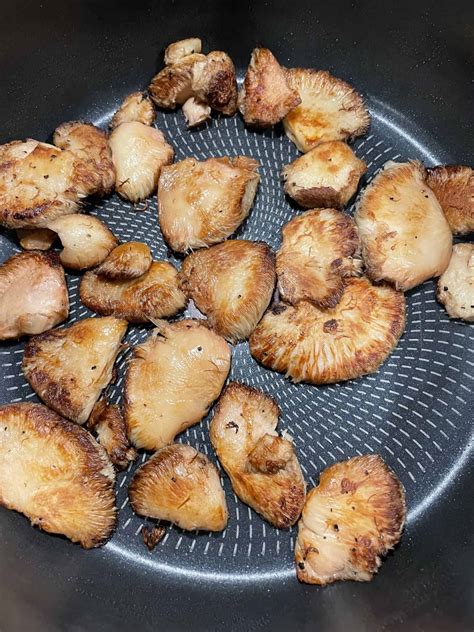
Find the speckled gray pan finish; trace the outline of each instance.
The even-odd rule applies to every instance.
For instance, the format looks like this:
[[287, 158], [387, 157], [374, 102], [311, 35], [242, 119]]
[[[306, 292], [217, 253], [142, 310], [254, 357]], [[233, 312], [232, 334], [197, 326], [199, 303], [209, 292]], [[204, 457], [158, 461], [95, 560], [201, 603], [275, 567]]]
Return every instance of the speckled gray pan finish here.
[[[140, 628], [146, 630], [276, 629], [319, 630], [465, 630], [472, 621], [472, 490], [470, 446], [473, 404], [474, 327], [449, 319], [435, 298], [435, 282], [429, 281], [408, 293], [407, 328], [397, 348], [377, 374], [343, 384], [321, 387], [294, 384], [254, 363], [245, 342], [234, 347], [231, 378], [253, 385], [277, 398], [282, 411], [280, 425], [292, 433], [308, 484], [314, 485], [323, 467], [352, 455], [377, 452], [395, 469], [407, 490], [408, 522], [402, 542], [371, 584], [340, 584], [323, 589], [299, 585], [294, 576], [293, 553], [296, 532], [273, 530], [233, 495], [228, 479], [223, 475], [230, 515], [227, 530], [218, 534], [190, 534], [173, 527], [151, 554], [143, 545], [140, 530], [145, 522], [133, 514], [127, 503], [127, 486], [134, 468], [118, 476], [119, 525], [113, 538], [103, 549], [85, 552], [62, 538], [39, 534], [19, 515], [0, 509], [0, 630], [110, 630]], [[284, 64], [325, 68], [353, 83], [367, 98], [373, 121], [369, 134], [353, 143], [356, 154], [368, 163], [367, 183], [387, 160], [421, 159], [426, 165], [474, 162], [472, 71], [469, 26], [474, 17], [466, 2], [438, 9], [425, 2], [369, 3], [332, 2], [328, 7], [305, 2], [237, 3], [57, 2], [6, 2], [0, 6], [1, 57], [0, 142], [28, 136], [44, 140], [62, 120], [87, 119], [105, 127], [122, 96], [146, 84], [160, 63], [164, 44], [187, 35], [203, 35], [205, 50], [224, 49], [232, 55], [242, 75], [253, 45], [268, 45]], [[176, 158], [246, 154], [260, 161], [262, 179], [252, 212], [235, 235], [280, 246], [280, 227], [298, 212], [284, 197], [278, 172], [299, 153], [280, 128], [259, 134], [245, 129], [239, 117], [214, 119], [200, 131], [186, 131], [182, 113], [159, 113], [156, 122], [175, 146]], [[90, 212], [104, 220], [121, 241], [142, 240], [149, 244], [156, 259], [170, 258], [157, 223], [155, 198], [140, 210], [114, 196], [90, 207]], [[3, 343], [0, 347], [0, 402], [37, 401], [20, 370], [23, 343]], [[179, 436], [213, 458], [206, 420]], [[69, 322], [91, 315], [78, 299], [79, 276], [68, 274], [71, 311]], [[114, 403], [121, 400], [126, 352], [118, 359], [119, 377], [108, 393]], [[20, 250], [13, 235], [0, 234], [1, 260]], [[130, 327], [127, 339], [132, 344], [146, 337], [149, 327]]]

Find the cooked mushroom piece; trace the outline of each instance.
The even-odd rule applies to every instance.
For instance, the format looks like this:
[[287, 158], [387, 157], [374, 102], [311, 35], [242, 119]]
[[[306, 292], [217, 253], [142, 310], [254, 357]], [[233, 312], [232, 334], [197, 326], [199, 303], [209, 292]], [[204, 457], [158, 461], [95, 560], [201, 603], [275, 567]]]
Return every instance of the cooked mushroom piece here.
[[178, 275], [176, 270], [169, 262], [153, 262], [148, 271], [140, 277], [128, 280], [113, 280], [107, 279], [94, 270], [86, 273], [83, 277], [80, 284], [80, 297], [83, 304], [91, 310], [102, 315], [111, 315], [125, 319], [131, 323], [145, 323], [172, 316], [185, 307], [187, 299], [178, 286]]
[[404, 329], [405, 323], [405, 300], [403, 294], [386, 285], [373, 285], [365, 278], [347, 279], [343, 295], [335, 309], [321, 310], [305, 301], [300, 302], [294, 307], [279, 303], [266, 313], [250, 337], [250, 349], [252, 356], [264, 366], [273, 370], [284, 373], [295, 382], [308, 382], [314, 384], [326, 384], [352, 379], [375, 372], [395, 347]]
[[347, 204], [357, 190], [360, 179], [367, 170], [366, 165], [362, 160], [358, 159], [350, 147], [342, 141], [328, 141], [322, 143], [284, 168], [282, 172], [282, 176], [285, 182], [284, 191], [300, 205], [305, 208], [340, 208]]
[[271, 301], [275, 283], [275, 270], [273, 253], [266, 243], [241, 240], [229, 240], [208, 249], [203, 249], [188, 256], [183, 262], [179, 276], [181, 288], [194, 302], [200, 311], [207, 315], [209, 323], [216, 332], [232, 342], [248, 338]]
[[436, 195], [452, 231], [455, 234], [466, 234], [474, 232], [474, 172], [471, 167], [450, 165], [448, 166], [438, 166], [427, 170], [426, 183]]
[[109, 141], [116, 170], [116, 190], [124, 198], [132, 202], [137, 202], [144, 199], [156, 191], [159, 177], [162, 167], [172, 163], [174, 156], [174, 150], [167, 142], [162, 132], [155, 128], [133, 120], [133, 122], [123, 123], [113, 130]]
[[200, 38], [188, 38], [186, 39], [177, 41], [169, 45], [165, 50], [164, 59], [166, 65], [174, 64], [182, 59], [182, 58], [195, 53], [201, 53], [202, 46]]
[[297, 92], [301, 100], [301, 104], [289, 112], [285, 117], [283, 121], [286, 134], [296, 145], [300, 151], [307, 152], [321, 142], [335, 140], [350, 140], [365, 133], [370, 125], [370, 116], [362, 97], [347, 83], [333, 76], [327, 71], [296, 68], [287, 71], [287, 79], [290, 87]]
[[238, 98], [238, 107], [247, 125], [263, 128], [274, 126], [286, 116], [288, 112], [300, 104], [301, 100], [296, 89], [292, 88], [288, 85], [286, 72], [280, 65], [270, 50], [263, 48], [255, 48], [252, 53], [249, 66], [241, 89]]
[[207, 457], [189, 445], [175, 444], [160, 449], [143, 465], [135, 472], [129, 487], [129, 500], [134, 511], [143, 516], [169, 521], [186, 530], [222, 531], [227, 526], [228, 514], [225, 496], [216, 468]]
[[24, 228], [22, 229], [17, 229], [17, 234], [21, 247], [26, 250], [49, 250], [57, 237], [57, 234], [47, 228], [31, 228], [33, 229]]
[[303, 299], [322, 309], [336, 307], [344, 291], [346, 277], [357, 276], [361, 270], [361, 261], [359, 257], [359, 241], [354, 219], [338, 210], [328, 208], [308, 211], [292, 219], [282, 229], [282, 243], [276, 258], [276, 268], [278, 279], [278, 287], [282, 300], [291, 304], [296, 304]]
[[235, 68], [233, 63], [229, 56], [224, 52], [220, 51], [212, 51], [201, 60], [194, 64], [192, 78], [192, 89], [193, 95], [201, 101], [206, 103], [213, 109], [226, 115], [234, 115], [237, 109], [237, 86]]
[[114, 486], [115, 473], [104, 449], [96, 443], [87, 431], [64, 419], [43, 405], [28, 403], [0, 406], [0, 504], [9, 509], [23, 513], [33, 524], [46, 532], [63, 535], [87, 549], [102, 545], [110, 536], [116, 524], [116, 512]]
[[0, 266], [0, 340], [8, 339], [45, 332], [66, 319], [69, 312], [69, 301], [64, 271], [56, 254], [52, 253], [42, 253], [35, 250], [14, 255]]
[[25, 142], [15, 141], [0, 147], [0, 225], [10, 229], [22, 228], [45, 227], [49, 221], [66, 214], [78, 212], [80, 200], [94, 192], [97, 182], [96, 174], [72, 152], [62, 150], [56, 147], [33, 140], [29, 140]]
[[381, 564], [381, 558], [394, 548], [400, 539], [406, 517], [406, 509], [404, 488], [395, 474], [378, 455], [357, 456], [343, 462], [337, 463], [325, 469], [320, 476], [319, 485], [309, 492], [298, 527], [298, 535], [295, 547], [295, 557], [298, 580], [306, 583], [324, 585], [341, 580], [370, 581]]
[[128, 366], [125, 382], [125, 406], [124, 410], [129, 436], [136, 447], [155, 450], [173, 442], [175, 436], [203, 418], [220, 393], [230, 368], [231, 352], [225, 340], [206, 327], [203, 322], [187, 319], [171, 324], [162, 322], [146, 341], [135, 348], [133, 357]]
[[271, 524], [278, 528], [286, 528], [294, 524], [300, 516], [305, 501], [305, 484], [293, 444], [290, 440], [279, 436], [276, 430], [279, 414], [279, 407], [273, 399], [257, 390], [232, 381], [227, 387], [220, 399], [210, 426], [210, 435], [212, 444], [223, 467], [230, 477], [234, 491], [244, 503], [248, 504]]
[[120, 470], [125, 469], [137, 456], [136, 450], [131, 446], [127, 436], [127, 431], [124, 419], [121, 411], [119, 405], [108, 404], [105, 399], [100, 399], [95, 405], [87, 422], [87, 428], [97, 435], [97, 439], [100, 444], [106, 451], [113, 464]]
[[158, 190], [158, 206], [160, 227], [166, 240], [173, 250], [180, 252], [203, 247], [223, 241], [234, 232], [247, 216], [253, 203], [260, 177], [257, 171], [258, 163], [250, 158], [241, 156], [234, 158], [213, 158], [200, 162], [193, 158], [187, 158], [175, 164], [162, 169]]
[[203, 123], [211, 117], [211, 110], [210, 106], [194, 97], [190, 97], [184, 104], [182, 109], [186, 122], [188, 128], [193, 128]]
[[48, 228], [56, 233], [61, 241], [63, 248], [59, 255], [61, 262], [65, 267], [77, 270], [85, 270], [96, 266], [103, 261], [118, 243], [116, 238], [106, 225], [97, 218], [93, 216], [78, 214], [61, 216], [48, 224]]
[[184, 104], [193, 94], [192, 86], [193, 76], [193, 70], [196, 63], [205, 61], [205, 55], [199, 54], [189, 54], [162, 69], [152, 80], [149, 86], [148, 90], [152, 99], [157, 106], [166, 109], [174, 109], [178, 105]]
[[437, 293], [438, 300], [445, 306], [446, 310], [451, 318], [459, 318], [469, 322], [474, 322], [474, 243], [459, 243], [454, 245], [451, 258], [448, 267], [438, 280]]
[[145, 243], [139, 242], [127, 242], [114, 248], [103, 262], [95, 269], [95, 273], [104, 278], [111, 280], [126, 280], [135, 279], [145, 274], [150, 268], [152, 264], [152, 257], [150, 249]]
[[126, 97], [119, 108], [115, 113], [109, 126], [113, 129], [122, 124], [136, 121], [148, 126], [152, 125], [156, 115], [153, 103], [149, 97], [143, 92], [134, 92]]
[[112, 192], [115, 180], [115, 171], [107, 139], [106, 133], [92, 124], [75, 121], [61, 124], [54, 132], [53, 142], [59, 148], [70, 151], [82, 161], [90, 173], [91, 179], [95, 178], [92, 192], [98, 195], [104, 196]]
[[102, 391], [112, 380], [114, 362], [121, 347], [121, 341], [127, 329], [126, 321], [113, 318], [86, 318], [67, 328], [57, 329], [31, 338], [25, 346], [22, 366], [24, 375], [37, 395], [53, 410], [79, 424], [86, 423]]
[[166, 527], [162, 526], [158, 526], [154, 525], [156, 526], [148, 527], [144, 526], [141, 531], [143, 542], [150, 552], [153, 551], [157, 544], [162, 540], [166, 533]]
[[424, 181], [425, 171], [420, 163], [414, 161], [406, 163], [388, 162], [367, 187], [357, 205], [355, 216], [361, 242], [362, 253], [367, 269], [368, 276], [375, 281], [386, 280], [402, 290], [408, 290], [431, 278], [441, 275], [449, 264], [452, 248], [452, 235], [448, 223], [434, 194]]

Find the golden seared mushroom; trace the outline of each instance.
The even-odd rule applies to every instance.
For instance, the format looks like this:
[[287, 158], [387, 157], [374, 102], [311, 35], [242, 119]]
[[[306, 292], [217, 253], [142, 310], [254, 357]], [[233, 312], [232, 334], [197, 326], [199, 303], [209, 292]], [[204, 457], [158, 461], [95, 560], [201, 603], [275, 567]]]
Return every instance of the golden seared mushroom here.
[[69, 312], [69, 301], [64, 271], [56, 254], [52, 253], [43, 253], [36, 251], [30, 251], [17, 254], [11, 257], [0, 266], [0, 340], [8, 339], [45, 332], [66, 319]]
[[22, 366], [24, 375], [33, 389], [48, 406], [60, 414], [79, 424], [86, 423], [102, 391], [112, 380], [114, 363], [121, 346], [121, 341], [127, 329], [126, 321], [113, 318], [88, 318], [77, 322], [68, 328], [57, 329], [31, 338], [25, 346]]
[[241, 500], [249, 505], [275, 527], [286, 528], [294, 524], [300, 516], [305, 501], [305, 484], [293, 444], [290, 440], [279, 436], [275, 429], [278, 423], [279, 407], [273, 399], [257, 390], [232, 381], [228, 386], [219, 401], [213, 418], [210, 425], [210, 435], [212, 444], [223, 467], [229, 476], [234, 490]]
[[389, 161], [365, 190], [357, 205], [355, 216], [360, 238], [363, 256], [367, 269], [367, 275], [375, 281], [385, 280], [395, 285], [396, 288], [406, 291], [433, 277], [441, 275], [448, 266], [452, 249], [452, 235], [448, 223], [434, 194], [424, 181], [425, 173], [423, 166], [418, 162], [397, 163]]
[[322, 310], [303, 300], [294, 307], [282, 303], [275, 306], [266, 313], [250, 337], [250, 349], [252, 356], [264, 366], [273, 370], [284, 373], [295, 382], [308, 382], [314, 384], [326, 384], [352, 379], [375, 372], [397, 344], [405, 325], [405, 300], [403, 294], [386, 285], [372, 285], [367, 278], [347, 278], [343, 295], [335, 309]]
[[96, 266], [103, 261], [117, 245], [117, 240], [107, 226], [96, 217], [79, 214], [61, 216], [48, 224], [48, 228], [56, 233], [61, 241], [63, 248], [59, 255], [61, 262], [65, 267], [77, 270], [85, 270]]
[[437, 292], [437, 299], [445, 306], [446, 310], [451, 318], [459, 318], [469, 322], [474, 322], [474, 243], [459, 243], [454, 245], [449, 265], [438, 281]]
[[293, 141], [300, 151], [307, 152], [321, 142], [335, 140], [350, 140], [365, 133], [370, 125], [370, 116], [363, 99], [348, 83], [333, 76], [327, 71], [296, 68], [287, 71], [287, 79], [290, 87], [297, 92], [301, 100], [300, 104], [286, 115], [283, 121], [286, 134]]
[[193, 94], [192, 86], [193, 76], [193, 70], [196, 63], [205, 61], [206, 56], [201, 54], [194, 53], [185, 56], [172, 63], [161, 70], [152, 80], [148, 88], [149, 93], [153, 101], [158, 107], [166, 109], [174, 109], [178, 105], [184, 104]]
[[170, 324], [163, 321], [146, 341], [135, 348], [133, 358], [129, 363], [125, 381], [125, 403], [124, 410], [129, 436], [136, 447], [155, 450], [173, 442], [175, 436], [203, 418], [219, 395], [229, 372], [231, 355], [229, 347], [224, 339], [206, 327], [203, 322], [188, 319]]
[[186, 39], [177, 41], [171, 44], [165, 49], [164, 60], [166, 65], [171, 65], [181, 60], [182, 58], [195, 53], [201, 53], [202, 45], [200, 38], [188, 38]]
[[189, 255], [183, 262], [179, 276], [180, 286], [187, 296], [192, 299], [200, 311], [207, 315], [208, 320], [213, 329], [231, 342], [246, 339], [256, 326], [269, 304], [273, 293], [275, 282], [274, 256], [268, 245], [262, 242], [255, 242], [243, 240], [229, 240], [208, 249], [203, 249]]
[[119, 108], [115, 113], [109, 126], [113, 129], [124, 123], [136, 121], [148, 126], [152, 125], [156, 115], [153, 103], [146, 93], [142, 92], [134, 92], [126, 97]]
[[57, 234], [47, 228], [34, 228], [32, 229], [24, 228], [22, 229], [17, 229], [17, 234], [21, 247], [26, 250], [49, 250], [57, 237]]
[[143, 465], [138, 468], [133, 477], [129, 487], [129, 500], [134, 511], [143, 516], [169, 521], [186, 530], [222, 531], [227, 526], [228, 514], [225, 496], [216, 467], [207, 457], [189, 445], [173, 444], [160, 449]]
[[56, 147], [33, 140], [27, 140], [26, 142], [14, 141], [0, 147], [0, 225], [10, 229], [23, 228], [44, 227], [51, 221], [60, 216], [78, 211], [81, 199], [95, 191], [97, 180], [96, 174], [72, 152], [62, 150]]
[[282, 300], [291, 304], [296, 304], [304, 299], [323, 309], [335, 307], [343, 294], [346, 277], [357, 276], [361, 269], [361, 261], [359, 257], [359, 241], [354, 219], [338, 210], [328, 208], [308, 211], [292, 219], [282, 229], [282, 243], [276, 258], [276, 268], [278, 279], [278, 287]]
[[426, 182], [436, 196], [442, 208], [453, 234], [466, 234], [474, 232], [474, 172], [471, 167], [450, 165], [448, 166], [439, 166], [427, 169]]
[[98, 442], [104, 447], [112, 462], [118, 469], [123, 470], [137, 457], [136, 451], [130, 444], [124, 419], [119, 406], [117, 405], [108, 404], [105, 399], [101, 399], [95, 405], [87, 422], [87, 428], [96, 434]]
[[111, 280], [126, 280], [135, 279], [144, 275], [150, 268], [152, 264], [152, 257], [150, 249], [145, 243], [139, 242], [127, 242], [114, 248], [103, 262], [96, 268], [94, 272], [101, 277]]
[[160, 227], [166, 240], [173, 250], [181, 252], [210, 245], [223, 241], [234, 232], [247, 216], [255, 196], [260, 177], [257, 171], [258, 163], [251, 158], [240, 156], [233, 158], [213, 158], [200, 162], [193, 158], [188, 158], [162, 169], [158, 190], [158, 206]]
[[362, 160], [358, 159], [350, 147], [342, 141], [328, 141], [320, 144], [306, 154], [298, 158], [282, 170], [282, 177], [285, 182], [284, 191], [300, 205], [305, 208], [340, 208], [347, 204], [357, 190], [360, 178], [364, 175], [367, 169], [365, 164]]
[[153, 262], [147, 272], [139, 278], [124, 280], [112, 280], [105, 278], [95, 270], [85, 273], [80, 284], [80, 297], [83, 304], [91, 310], [102, 315], [111, 315], [125, 319], [131, 323], [146, 323], [157, 319], [171, 317], [186, 306], [186, 298], [178, 285], [178, 274], [175, 268], [168, 262]]
[[212, 109], [227, 115], [234, 115], [237, 109], [237, 86], [235, 68], [233, 63], [229, 56], [224, 52], [220, 51], [212, 51], [202, 60], [197, 61], [193, 66], [192, 87], [193, 95], [202, 102], [207, 103]]
[[115, 180], [115, 171], [108, 142], [106, 133], [90, 123], [76, 121], [61, 124], [54, 132], [53, 142], [59, 148], [70, 151], [82, 161], [90, 173], [90, 177], [94, 180], [94, 194], [105, 196], [112, 192]]
[[109, 141], [116, 170], [116, 190], [124, 198], [132, 202], [137, 202], [144, 199], [156, 191], [159, 177], [162, 167], [172, 163], [174, 156], [174, 150], [167, 142], [162, 132], [137, 121], [132, 121], [118, 126], [111, 134]]
[[194, 97], [190, 97], [183, 105], [183, 112], [186, 122], [188, 128], [193, 128], [203, 123], [211, 117], [211, 110], [210, 106]]
[[104, 449], [96, 443], [90, 434], [82, 428], [64, 419], [41, 404], [21, 403], [0, 406], [0, 504], [9, 509], [23, 513], [33, 524], [46, 532], [63, 535], [87, 549], [102, 545], [110, 536], [116, 524], [116, 512], [114, 486], [116, 473]]
[[341, 580], [370, 581], [381, 564], [381, 559], [399, 542], [406, 518], [406, 509], [404, 488], [395, 474], [378, 455], [357, 456], [343, 462], [337, 463], [325, 469], [320, 476], [319, 485], [309, 492], [298, 527], [298, 533], [295, 549], [297, 576], [300, 581], [312, 584], [324, 585]]
[[255, 48], [252, 53], [249, 66], [241, 89], [238, 98], [238, 107], [247, 125], [263, 128], [275, 125], [285, 117], [290, 111], [301, 103], [298, 91], [288, 85], [286, 72], [280, 65], [270, 50], [263, 48]]

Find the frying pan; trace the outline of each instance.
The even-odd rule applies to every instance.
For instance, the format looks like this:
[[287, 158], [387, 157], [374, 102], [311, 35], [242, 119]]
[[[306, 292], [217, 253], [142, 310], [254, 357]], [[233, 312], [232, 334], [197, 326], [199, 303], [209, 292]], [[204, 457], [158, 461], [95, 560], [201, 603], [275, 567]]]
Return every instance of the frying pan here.
[[[408, 326], [399, 346], [377, 374], [344, 384], [322, 387], [292, 385], [281, 376], [260, 368], [249, 356], [247, 343], [234, 348], [232, 378], [249, 383], [277, 397], [282, 409], [280, 425], [293, 435], [310, 487], [317, 482], [319, 472], [328, 464], [356, 454], [377, 452], [395, 469], [406, 488], [409, 514], [402, 542], [371, 584], [341, 583], [322, 589], [297, 583], [292, 560], [295, 530], [275, 531], [235, 498], [225, 480], [230, 515], [229, 526], [223, 534], [187, 534], [172, 527], [152, 554], [144, 548], [139, 530], [144, 521], [133, 515], [125, 500], [130, 471], [118, 476], [119, 524], [114, 538], [103, 548], [87, 552], [59, 537], [43, 535], [18, 514], [0, 509], [0, 630], [212, 630], [216, 629], [337, 630], [472, 630], [473, 515], [470, 441], [472, 430], [473, 329], [466, 324], [450, 320], [435, 299], [435, 282], [429, 281], [408, 293]], [[473, 5], [467, 0], [445, 3], [410, 0], [395, 2], [233, 2], [116, 2], [3, 0], [0, 11], [0, 141], [29, 137], [46, 140], [59, 122], [83, 118], [104, 126], [124, 95], [146, 85], [162, 62], [162, 48], [171, 41], [192, 35], [202, 36], [205, 50], [226, 49], [242, 76], [254, 45], [268, 46], [284, 65], [325, 68], [354, 84], [366, 97], [374, 120], [368, 135], [354, 143], [355, 152], [368, 163], [368, 181], [387, 159], [419, 158], [429, 165], [440, 163], [474, 164], [472, 65]], [[158, 113], [157, 124], [171, 139], [178, 159], [242, 153], [256, 157], [262, 164], [262, 182], [252, 213], [236, 235], [279, 246], [280, 225], [299, 212], [285, 200], [277, 173], [298, 154], [280, 129], [258, 133], [245, 130], [239, 118], [217, 118], [200, 130], [188, 132], [179, 113]], [[146, 240], [157, 259], [169, 256], [157, 225], [155, 200], [142, 212], [114, 197], [87, 209], [103, 219], [121, 240]], [[0, 349], [0, 402], [36, 399], [20, 372], [23, 343], [3, 343]], [[208, 443], [207, 420], [180, 437], [213, 456]], [[78, 300], [78, 276], [68, 275], [72, 322], [89, 314]], [[12, 234], [2, 233], [0, 240], [2, 261], [19, 249]], [[119, 379], [109, 391], [112, 401], [119, 401], [125, 356], [119, 358]], [[131, 328], [128, 340], [135, 343], [147, 335], [146, 327]]]

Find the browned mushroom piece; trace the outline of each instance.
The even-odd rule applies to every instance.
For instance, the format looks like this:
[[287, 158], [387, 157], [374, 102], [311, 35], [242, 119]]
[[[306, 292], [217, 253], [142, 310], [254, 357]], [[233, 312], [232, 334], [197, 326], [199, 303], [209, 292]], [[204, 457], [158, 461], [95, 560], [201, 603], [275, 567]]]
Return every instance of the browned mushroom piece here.
[[21, 247], [26, 250], [40, 250], [44, 251], [50, 249], [57, 237], [57, 234], [53, 231], [46, 228], [21, 228], [16, 230]]
[[201, 53], [202, 45], [200, 38], [188, 38], [186, 39], [177, 41], [169, 45], [165, 50], [164, 59], [166, 65], [170, 65], [179, 61], [185, 57], [197, 53]]
[[321, 143], [304, 155], [282, 169], [282, 176], [285, 182], [284, 187], [285, 192], [304, 208], [340, 208], [347, 204], [356, 192], [360, 179], [367, 170], [366, 165], [362, 160], [358, 159], [350, 147], [342, 141], [329, 141]]
[[7, 508], [23, 513], [33, 524], [46, 532], [63, 535], [87, 549], [102, 545], [110, 536], [116, 524], [116, 512], [114, 486], [115, 478], [114, 469], [104, 449], [96, 443], [89, 433], [75, 424], [64, 419], [43, 405], [30, 403], [21, 403], [0, 406], [0, 504]]
[[279, 303], [266, 313], [250, 337], [250, 350], [253, 357], [265, 367], [284, 373], [295, 382], [308, 382], [314, 384], [326, 384], [352, 379], [375, 372], [395, 347], [404, 329], [405, 323], [405, 296], [388, 285], [372, 285], [367, 278], [351, 278], [346, 281], [344, 292], [338, 304], [333, 309], [321, 310], [306, 301], [301, 301], [295, 307]]
[[173, 250], [180, 252], [203, 247], [223, 241], [234, 232], [247, 216], [253, 203], [260, 177], [257, 171], [258, 163], [251, 158], [241, 156], [233, 158], [213, 158], [200, 162], [193, 158], [188, 158], [172, 165], [163, 168], [159, 181], [158, 198], [159, 222], [164, 237]]
[[192, 299], [200, 311], [207, 315], [209, 323], [216, 332], [232, 342], [248, 338], [270, 303], [275, 285], [275, 273], [274, 256], [268, 245], [262, 242], [254, 242], [243, 240], [229, 240], [219, 244], [193, 253], [184, 260], [179, 274], [180, 286], [187, 296]]
[[298, 579], [303, 582], [322, 585], [341, 580], [370, 581], [381, 564], [381, 558], [396, 546], [401, 536], [406, 517], [405, 493], [402, 485], [395, 474], [377, 454], [355, 457], [327, 468], [320, 475], [319, 485], [308, 493], [299, 526], [295, 550], [296, 567]]
[[140, 515], [169, 521], [186, 530], [222, 531], [227, 526], [228, 512], [224, 491], [216, 468], [206, 456], [188, 445], [174, 444], [160, 449], [143, 465], [135, 472], [129, 487], [129, 498], [133, 510]]
[[152, 264], [152, 257], [150, 249], [147, 244], [140, 242], [126, 242], [114, 248], [103, 262], [95, 269], [95, 273], [104, 278], [111, 280], [126, 280], [135, 279], [144, 275], [150, 268]]
[[355, 216], [360, 238], [363, 258], [367, 268], [367, 275], [374, 281], [384, 280], [394, 284], [396, 288], [406, 291], [433, 277], [439, 276], [447, 267], [451, 256], [452, 246], [452, 233], [440, 205], [431, 189], [425, 184], [425, 170], [419, 162], [413, 161], [405, 163], [388, 162], [364, 191], [357, 205]]
[[113, 116], [110, 126], [113, 129], [124, 123], [136, 121], [148, 126], [152, 125], [156, 115], [153, 103], [146, 93], [142, 92], [134, 92], [127, 96]]
[[104, 196], [112, 192], [115, 180], [115, 170], [111, 155], [106, 133], [92, 124], [78, 121], [72, 121], [60, 125], [54, 132], [53, 142], [59, 148], [70, 151], [84, 164], [84, 168], [89, 171], [91, 178], [95, 177], [93, 189], [93, 194]]
[[129, 436], [136, 447], [155, 450], [173, 442], [175, 436], [203, 418], [219, 395], [229, 372], [231, 355], [229, 347], [225, 340], [208, 328], [204, 322], [186, 319], [170, 324], [163, 321], [145, 342], [135, 348], [133, 357], [128, 366], [125, 382], [125, 405], [124, 410]]
[[87, 318], [77, 322], [69, 327], [57, 329], [32, 337], [25, 346], [22, 366], [24, 375], [37, 395], [53, 410], [79, 424], [86, 423], [102, 391], [112, 380], [114, 363], [121, 346], [121, 341], [127, 329], [126, 321], [113, 318]]
[[427, 169], [426, 183], [436, 195], [452, 231], [455, 234], [466, 234], [474, 232], [474, 172], [472, 168], [467, 166], [449, 166], [439, 166]]
[[113, 464], [120, 470], [125, 469], [129, 464], [135, 460], [137, 456], [137, 452], [130, 444], [127, 434], [126, 424], [119, 406], [114, 404], [108, 404], [104, 398], [97, 401], [87, 422], [87, 428], [91, 431], [96, 434], [98, 442], [106, 451]]
[[338, 210], [328, 208], [308, 211], [290, 220], [282, 229], [282, 243], [276, 258], [276, 268], [278, 279], [278, 287], [282, 300], [291, 304], [296, 304], [304, 299], [323, 309], [335, 307], [344, 293], [345, 278], [360, 275], [362, 264], [359, 254], [359, 241], [354, 219]]
[[454, 245], [451, 258], [448, 266], [444, 273], [439, 277], [437, 288], [437, 297], [440, 303], [444, 305], [448, 313], [451, 318], [459, 318], [469, 322], [474, 322], [474, 243], [459, 243]]
[[273, 399], [257, 390], [232, 381], [227, 387], [220, 399], [210, 426], [211, 442], [222, 465], [229, 476], [234, 490], [241, 500], [250, 506], [274, 526], [278, 528], [287, 528], [296, 522], [303, 508], [305, 497], [305, 484], [293, 444], [290, 440], [279, 436], [275, 429], [278, 423], [279, 407]]
[[239, 109], [247, 125], [263, 128], [275, 125], [285, 117], [290, 111], [302, 102], [297, 90], [289, 86], [285, 69], [282, 68], [270, 50], [263, 48], [255, 48], [252, 53], [249, 66], [241, 89], [238, 98]]
[[287, 79], [290, 87], [297, 92], [301, 100], [300, 104], [286, 115], [283, 121], [286, 134], [296, 145], [300, 151], [307, 152], [321, 142], [335, 140], [350, 140], [365, 133], [370, 125], [370, 116], [362, 97], [346, 82], [333, 76], [327, 71], [297, 68], [287, 70]]
[[180, 105], [184, 104], [193, 94], [192, 86], [194, 65], [198, 62], [205, 62], [206, 56], [198, 53], [194, 53], [185, 56], [166, 66], [152, 79], [148, 89], [150, 95], [154, 103], [159, 107], [166, 109], [173, 109]]
[[193, 95], [201, 101], [208, 104], [212, 109], [227, 115], [234, 115], [237, 109], [237, 86], [235, 68], [233, 63], [229, 56], [224, 52], [220, 51], [213, 51], [205, 56], [205, 59], [197, 61], [193, 67], [192, 88]]
[[115, 187], [120, 196], [132, 202], [138, 202], [156, 192], [158, 181], [162, 167], [172, 163], [174, 156], [174, 151], [172, 147], [166, 140], [161, 131], [137, 121], [123, 123], [115, 128], [111, 134], [109, 142], [112, 152], [113, 161], [116, 169], [116, 178]]
[[186, 298], [178, 285], [178, 274], [174, 266], [167, 262], [155, 261], [141, 277], [124, 280], [120, 280], [105, 278], [100, 272], [93, 270], [86, 273], [83, 277], [80, 284], [80, 297], [83, 304], [91, 310], [102, 315], [111, 315], [125, 319], [131, 323], [142, 323], [153, 322], [157, 319], [171, 317], [186, 306]]
[[69, 311], [69, 301], [64, 271], [56, 254], [52, 253], [43, 253], [36, 251], [29, 251], [14, 255], [0, 266], [0, 340], [16, 338], [26, 335], [38, 334], [47, 331], [67, 318]]

